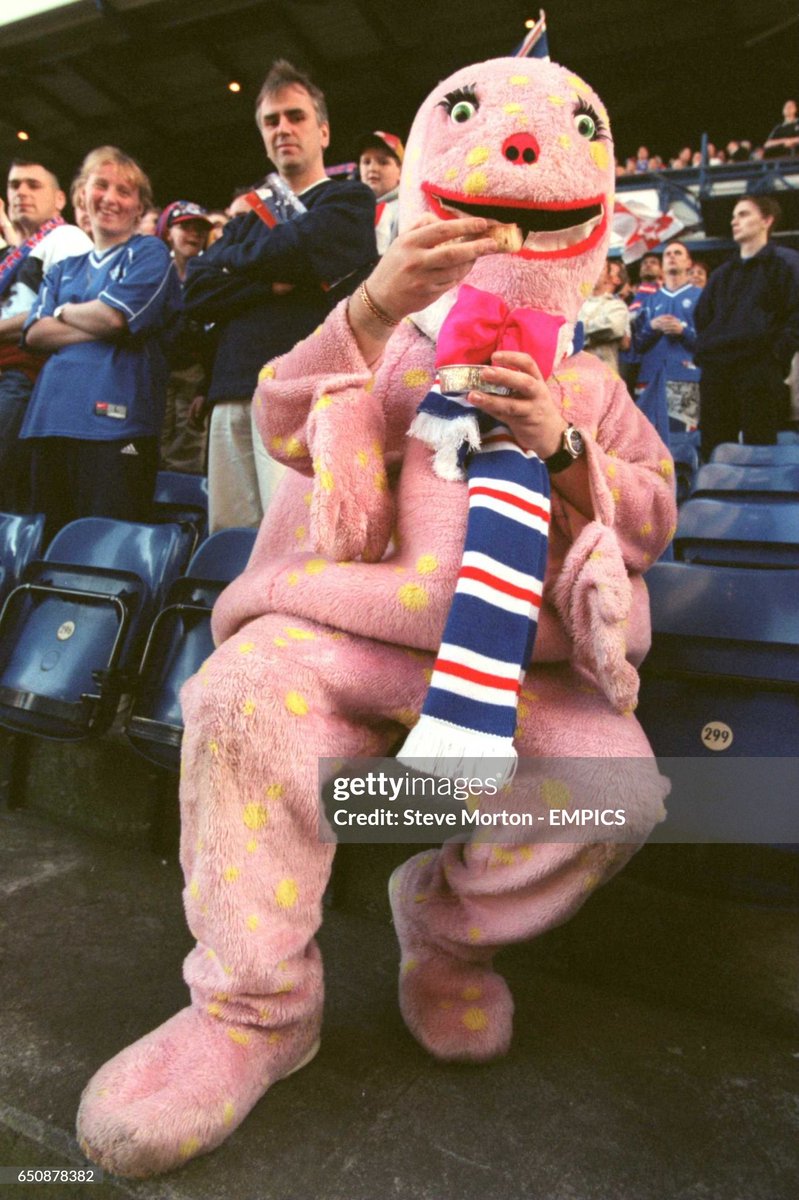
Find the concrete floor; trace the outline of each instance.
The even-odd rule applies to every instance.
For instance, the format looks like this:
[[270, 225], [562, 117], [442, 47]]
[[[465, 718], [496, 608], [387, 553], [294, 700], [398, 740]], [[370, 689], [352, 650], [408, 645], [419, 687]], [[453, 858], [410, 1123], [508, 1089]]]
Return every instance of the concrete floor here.
[[[328, 994], [322, 1051], [306, 1070], [275, 1087], [222, 1148], [163, 1179], [139, 1184], [113, 1179], [91, 1186], [30, 1186], [7, 1194], [94, 1198], [126, 1196], [194, 1200], [667, 1200], [794, 1200], [799, 1194], [799, 1011], [797, 919], [784, 891], [768, 906], [697, 893], [697, 872], [681, 881], [678, 875], [690, 848], [649, 847], [627, 871], [598, 893], [571, 923], [530, 945], [506, 952], [501, 963], [517, 998], [516, 1040], [507, 1059], [483, 1068], [441, 1067], [425, 1055], [404, 1029], [396, 1007], [396, 951], [384, 897], [386, 873], [408, 848], [346, 847], [334, 903], [320, 935], [327, 967]], [[73, 1139], [74, 1116], [82, 1085], [107, 1057], [173, 1013], [187, 1001], [179, 965], [190, 943], [181, 911], [179, 871], [173, 859], [60, 826], [42, 812], [0, 810], [0, 942], [3, 954], [0, 1021], [0, 1166], [76, 1166], [84, 1161]]]

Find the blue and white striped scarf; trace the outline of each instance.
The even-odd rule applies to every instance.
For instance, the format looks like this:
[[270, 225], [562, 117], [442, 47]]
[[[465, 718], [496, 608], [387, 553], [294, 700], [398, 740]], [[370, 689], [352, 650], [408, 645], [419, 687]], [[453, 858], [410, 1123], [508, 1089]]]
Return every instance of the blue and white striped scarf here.
[[422, 713], [398, 755], [402, 762], [435, 775], [496, 779], [500, 783], [513, 776], [517, 757], [513, 743], [520, 687], [533, 652], [546, 565], [550, 514], [550, 489], [548, 471], [536, 452], [523, 450], [506, 426], [469, 405], [464, 399], [432, 390], [421, 404], [410, 432], [436, 450], [436, 471], [443, 477], [468, 479], [468, 520], [463, 558], [450, 611]]

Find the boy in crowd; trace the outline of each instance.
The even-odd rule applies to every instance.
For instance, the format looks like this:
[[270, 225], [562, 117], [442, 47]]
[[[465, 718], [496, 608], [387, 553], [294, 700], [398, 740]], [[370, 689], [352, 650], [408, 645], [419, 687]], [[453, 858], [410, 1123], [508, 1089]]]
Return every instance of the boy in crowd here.
[[397, 235], [399, 210], [398, 192], [404, 149], [402, 142], [396, 135], [382, 131], [375, 131], [361, 139], [359, 150], [359, 177], [374, 193], [377, 201], [376, 220], [375, 224], [378, 253], [382, 255]]

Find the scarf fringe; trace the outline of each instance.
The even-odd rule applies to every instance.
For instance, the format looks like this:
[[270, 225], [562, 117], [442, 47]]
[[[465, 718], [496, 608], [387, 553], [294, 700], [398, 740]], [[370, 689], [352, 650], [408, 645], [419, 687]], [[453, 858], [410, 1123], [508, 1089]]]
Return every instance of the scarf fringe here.
[[423, 713], [407, 737], [397, 756], [399, 762], [418, 771], [441, 778], [456, 778], [479, 779], [484, 782], [493, 781], [499, 787], [513, 779], [518, 765], [518, 755], [512, 739], [458, 726]]
[[466, 479], [466, 474], [461, 462], [464, 444], [475, 453], [481, 448], [481, 438], [476, 414], [467, 413], [460, 417], [448, 419], [424, 412], [418, 412], [409, 429], [409, 436], [413, 436], [435, 451], [433, 465], [435, 474], [444, 481], [454, 482]]

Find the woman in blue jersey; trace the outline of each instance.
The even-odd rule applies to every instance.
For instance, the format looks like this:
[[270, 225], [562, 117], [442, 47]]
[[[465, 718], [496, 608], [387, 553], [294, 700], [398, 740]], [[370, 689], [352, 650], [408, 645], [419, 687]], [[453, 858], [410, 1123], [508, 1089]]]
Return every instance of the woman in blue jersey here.
[[132, 520], [147, 520], [153, 493], [168, 371], [165, 355], [165, 329], [181, 305], [179, 284], [167, 248], [159, 238], [137, 234], [139, 219], [152, 198], [149, 180], [136, 162], [115, 147], [106, 146], [90, 152], [80, 170], [95, 248], [89, 253], [61, 261], [46, 275], [24, 330], [28, 347], [51, 354], [36, 383], [20, 436], [31, 440], [33, 508], [45, 513], [47, 536], [74, 518], [96, 515]]

